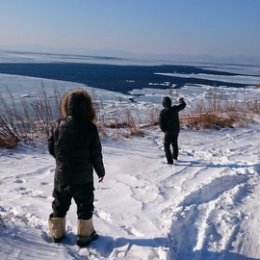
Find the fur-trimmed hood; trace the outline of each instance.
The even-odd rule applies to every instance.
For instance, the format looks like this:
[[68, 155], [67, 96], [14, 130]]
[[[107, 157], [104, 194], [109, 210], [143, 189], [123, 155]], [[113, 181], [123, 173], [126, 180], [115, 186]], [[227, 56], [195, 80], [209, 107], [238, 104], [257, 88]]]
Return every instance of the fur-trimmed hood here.
[[95, 113], [90, 95], [84, 90], [82, 89], [73, 89], [73, 90], [65, 94], [62, 99], [61, 104], [61, 108], [62, 116], [65, 117], [71, 116], [76, 119], [83, 120], [87, 120], [91, 122], [95, 119]]

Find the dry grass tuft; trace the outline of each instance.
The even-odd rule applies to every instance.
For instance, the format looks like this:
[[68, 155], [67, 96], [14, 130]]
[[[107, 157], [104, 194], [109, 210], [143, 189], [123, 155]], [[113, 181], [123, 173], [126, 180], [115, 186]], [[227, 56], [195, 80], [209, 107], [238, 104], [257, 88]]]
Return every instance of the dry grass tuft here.
[[219, 129], [228, 127], [229, 128], [233, 128], [234, 126], [235, 119], [231, 117], [223, 117], [216, 114], [211, 113], [209, 114], [191, 115], [189, 116], [181, 117], [181, 123], [186, 125], [188, 128], [195, 129], [206, 128], [206, 129], [210, 128], [215, 129]]

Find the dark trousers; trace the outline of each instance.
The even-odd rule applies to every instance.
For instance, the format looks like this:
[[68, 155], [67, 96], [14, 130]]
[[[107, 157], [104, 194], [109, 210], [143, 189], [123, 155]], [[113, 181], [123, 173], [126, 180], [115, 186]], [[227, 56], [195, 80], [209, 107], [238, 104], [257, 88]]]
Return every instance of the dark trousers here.
[[54, 187], [53, 194], [54, 200], [52, 203], [53, 214], [51, 215], [54, 217], [65, 217], [68, 210], [71, 204], [72, 197], [77, 205], [77, 211], [78, 219], [89, 219], [92, 217], [94, 208], [93, 204], [94, 200], [94, 189], [93, 182], [85, 184], [75, 185], [61, 185], [55, 182]]
[[172, 164], [173, 163], [173, 159], [177, 160], [178, 156], [178, 134], [167, 134], [169, 133], [165, 134], [164, 143], [164, 147], [166, 158], [168, 163]]

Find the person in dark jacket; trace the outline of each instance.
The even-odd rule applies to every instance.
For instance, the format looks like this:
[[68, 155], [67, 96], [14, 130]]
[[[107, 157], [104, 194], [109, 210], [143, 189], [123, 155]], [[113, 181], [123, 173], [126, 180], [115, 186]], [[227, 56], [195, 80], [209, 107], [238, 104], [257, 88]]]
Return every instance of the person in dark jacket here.
[[[183, 98], [179, 98], [179, 104], [177, 105], [172, 106], [172, 102], [170, 98], [166, 96], [166, 97], [163, 98], [163, 102], [162, 103], [164, 108], [160, 113], [159, 119], [159, 123], [161, 130], [165, 133], [164, 140], [164, 148], [167, 161], [168, 164], [173, 164], [173, 160], [177, 160], [178, 158], [178, 136], [180, 131], [179, 112], [179, 111], [183, 110], [186, 106], [186, 104]], [[172, 146], [172, 150], [174, 151], [171, 151], [171, 145]]]
[[102, 149], [97, 128], [93, 122], [95, 116], [95, 112], [93, 108], [91, 98], [86, 91], [79, 89], [68, 92], [62, 99], [61, 107], [63, 118], [57, 120], [48, 138], [48, 148], [51, 155], [55, 157], [56, 163], [53, 194], [54, 200], [52, 204], [53, 213], [49, 216], [49, 232], [55, 242], [60, 242], [65, 235], [65, 217], [71, 203], [71, 199], [73, 198], [77, 206], [78, 225], [77, 228], [77, 244], [80, 246], [85, 246], [93, 240], [97, 238], [97, 234], [94, 229], [92, 220], [94, 196], [93, 169], [97, 173], [100, 183], [104, 179], [105, 173], [102, 156]]

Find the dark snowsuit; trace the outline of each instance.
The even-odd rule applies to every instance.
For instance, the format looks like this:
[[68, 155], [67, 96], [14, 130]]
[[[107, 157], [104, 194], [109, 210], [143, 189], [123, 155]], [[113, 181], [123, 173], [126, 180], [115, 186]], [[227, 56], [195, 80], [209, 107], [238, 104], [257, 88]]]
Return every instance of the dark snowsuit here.
[[[165, 133], [164, 142], [164, 148], [167, 161], [168, 164], [173, 164], [173, 159], [177, 161], [178, 155], [178, 137], [180, 130], [179, 114], [178, 113], [186, 107], [186, 103], [185, 102], [182, 98], [179, 100], [180, 104], [179, 105], [171, 106], [171, 100], [169, 97], [165, 97], [163, 101], [163, 103], [164, 109], [161, 111], [159, 119], [159, 123], [161, 130]], [[171, 147], [172, 145], [173, 152], [171, 152]]]
[[94, 208], [93, 204], [94, 200], [93, 167], [99, 178], [105, 176], [105, 171], [102, 158], [102, 150], [97, 128], [90, 120], [86, 120], [83, 116], [88, 108], [84, 104], [84, 98], [73, 99], [67, 97], [66, 102], [63, 102], [63, 113], [65, 117], [58, 120], [52, 130], [48, 140], [48, 146], [50, 154], [54, 156], [56, 161], [56, 165], [54, 187], [53, 194], [54, 200], [52, 204], [53, 212], [52, 217], [65, 217], [66, 214], [70, 206], [72, 197], [74, 199], [77, 206], [78, 219], [90, 219], [92, 216]]

